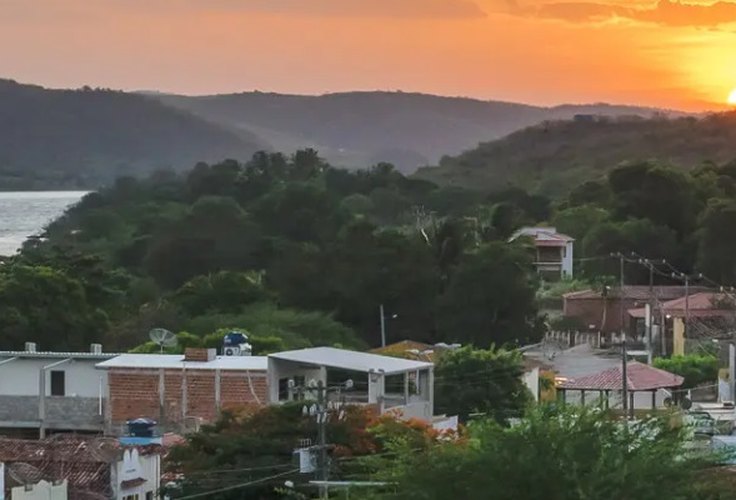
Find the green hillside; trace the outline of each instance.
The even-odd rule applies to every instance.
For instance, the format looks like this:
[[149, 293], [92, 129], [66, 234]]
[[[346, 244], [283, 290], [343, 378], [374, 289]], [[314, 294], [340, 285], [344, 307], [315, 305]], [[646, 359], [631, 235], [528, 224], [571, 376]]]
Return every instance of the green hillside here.
[[119, 175], [144, 174], [160, 168], [193, 166], [197, 161], [220, 159], [224, 157], [246, 158], [263, 145], [251, 135], [235, 134], [183, 111], [170, 108], [149, 97], [107, 90], [52, 90], [36, 86], [24, 85], [8, 80], [0, 80], [0, 189], [18, 189], [90, 187], [110, 181]]
[[444, 185], [453, 185], [485, 190], [498, 190], [513, 185], [551, 195], [562, 194], [581, 182], [596, 178], [620, 164], [627, 161], [658, 160], [685, 169], [690, 169], [708, 161], [720, 164], [736, 159], [736, 113], [712, 114], [699, 119], [693, 117], [644, 119], [638, 118], [600, 119], [593, 122], [579, 121], [564, 121], [548, 122], [519, 131], [501, 139], [485, 143], [458, 156], [442, 158], [438, 167], [420, 169], [416, 176]]

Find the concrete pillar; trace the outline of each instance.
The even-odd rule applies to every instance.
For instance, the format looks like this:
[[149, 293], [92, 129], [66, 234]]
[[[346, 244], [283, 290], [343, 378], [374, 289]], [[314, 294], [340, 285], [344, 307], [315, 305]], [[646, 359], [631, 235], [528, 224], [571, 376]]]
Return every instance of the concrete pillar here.
[[673, 355], [685, 355], [685, 329], [684, 322], [682, 318], [674, 318], [673, 323]]
[[404, 405], [408, 405], [409, 403], [409, 374], [407, 371], [404, 375]]
[[214, 382], [215, 386], [215, 400], [216, 410], [219, 416], [221, 408], [221, 373], [220, 368], [216, 369], [214, 374], [215, 380]]
[[162, 367], [159, 371], [158, 389], [159, 399], [159, 422], [161, 426], [165, 425], [166, 414], [165, 405], [165, 371]]

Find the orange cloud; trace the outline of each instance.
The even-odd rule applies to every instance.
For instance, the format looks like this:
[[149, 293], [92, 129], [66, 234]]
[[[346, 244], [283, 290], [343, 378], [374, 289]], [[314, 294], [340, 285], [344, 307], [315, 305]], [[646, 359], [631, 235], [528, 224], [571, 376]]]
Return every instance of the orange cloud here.
[[[203, 11], [224, 10], [271, 13], [288, 15], [330, 17], [375, 17], [417, 19], [449, 19], [478, 18], [485, 17], [485, 12], [472, 0], [205, 0], [179, 0], [172, 2], [165, 0], [128, 0], [128, 5], [136, 5], [173, 11], [180, 11], [184, 9], [194, 9]], [[107, 0], [114, 2], [118, 0]]]
[[653, 23], [664, 26], [681, 27], [696, 27], [713, 28], [732, 23], [736, 23], [736, 2], [720, 1], [713, 3], [687, 3], [674, 0], [661, 0], [654, 5], [629, 7], [614, 3], [590, 2], [553, 2], [527, 6], [516, 3], [506, 2], [509, 7], [508, 12], [520, 16], [562, 20], [575, 23], [588, 22], [595, 22], [617, 18], [627, 19], [635, 21]]

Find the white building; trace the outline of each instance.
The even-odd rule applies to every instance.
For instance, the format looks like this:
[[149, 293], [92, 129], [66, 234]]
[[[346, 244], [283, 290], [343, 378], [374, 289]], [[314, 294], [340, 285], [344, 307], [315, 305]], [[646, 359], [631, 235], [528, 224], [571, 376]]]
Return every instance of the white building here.
[[319, 383], [328, 388], [327, 401], [375, 406], [379, 414], [393, 412], [404, 418], [418, 418], [431, 422], [433, 415], [434, 363], [417, 361], [326, 347], [319, 347], [272, 354], [268, 356], [268, 377], [269, 399], [272, 404], [299, 399], [316, 399], [316, 387]]
[[532, 238], [534, 246], [534, 264], [539, 274], [546, 278], [553, 280], [573, 277], [573, 249], [574, 239], [569, 236], [560, 233], [553, 227], [524, 227], [513, 234], [509, 241], [514, 241], [522, 237]]
[[47, 431], [62, 431], [97, 432], [103, 429], [104, 401], [107, 385], [107, 374], [95, 369], [97, 363], [112, 358], [117, 354], [102, 353], [100, 344], [93, 344], [89, 352], [38, 352], [34, 343], [28, 342], [25, 351], [0, 351], [0, 430], [14, 430], [20, 433], [39, 432], [42, 438]]

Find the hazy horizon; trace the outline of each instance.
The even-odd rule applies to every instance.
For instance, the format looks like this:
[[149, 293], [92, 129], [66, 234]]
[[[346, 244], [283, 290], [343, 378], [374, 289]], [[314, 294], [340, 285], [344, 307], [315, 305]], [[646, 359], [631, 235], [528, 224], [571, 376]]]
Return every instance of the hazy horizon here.
[[[78, 90], [85, 87], [137, 94], [166, 95], [176, 95], [186, 97], [210, 97], [224, 95], [232, 95], [253, 93], [272, 94], [285, 96], [312, 97], [356, 93], [392, 93], [412, 95], [421, 95], [452, 99], [464, 99], [487, 103], [499, 103], [544, 108], [552, 108], [564, 106], [598, 106], [647, 107], [664, 111], [682, 112], [686, 110], [633, 102], [615, 102], [598, 100], [586, 101], [571, 101], [544, 103], [514, 101], [491, 97], [487, 98], [465, 95], [458, 95], [431, 93], [418, 90], [369, 88], [360, 88], [320, 92], [318, 93], [281, 92], [265, 89], [249, 89], [212, 93], [183, 93], [171, 91], [164, 89], [119, 88], [108, 86], [97, 85], [93, 83], [84, 83], [78, 86], [52, 86], [37, 82], [23, 81], [11, 76], [0, 75], [0, 80], [10, 80], [22, 85], [39, 86], [49, 90]], [[715, 112], [724, 110], [724, 106], [715, 105], [712, 109], [702, 108], [701, 112]]]

